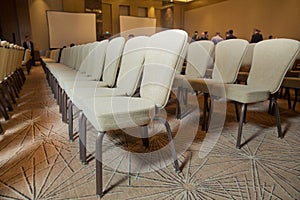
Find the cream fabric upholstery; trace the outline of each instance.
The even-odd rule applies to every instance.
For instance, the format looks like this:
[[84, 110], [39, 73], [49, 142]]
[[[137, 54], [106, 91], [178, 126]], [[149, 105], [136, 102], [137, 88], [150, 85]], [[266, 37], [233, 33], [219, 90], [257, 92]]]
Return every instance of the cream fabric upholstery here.
[[242, 62], [241, 66], [251, 66], [253, 57], [254, 46], [255, 48], [256, 43], [251, 43], [249, 44], [248, 45], [247, 50]]
[[105, 60], [102, 78], [102, 81], [98, 81], [84, 80], [77, 79], [69, 81], [65, 81], [63, 85], [61, 86], [66, 92], [69, 96], [70, 92], [74, 87], [78, 87], [78, 88], [82, 87], [86, 88], [87, 87], [113, 87], [115, 83], [116, 75], [119, 65], [124, 45], [125, 41], [126, 40], [122, 37], [119, 37], [112, 39], [108, 44], [106, 49]]
[[258, 88], [262, 90], [268, 91], [272, 94], [276, 92], [279, 88], [286, 73], [292, 66], [298, 53], [299, 46], [299, 42], [294, 40], [286, 39], [274, 39], [272, 40], [267, 40], [262, 43], [257, 43], [253, 55], [253, 59], [252, 64], [247, 81], [249, 87], [253, 87]]
[[248, 46], [248, 41], [240, 39], [236, 39], [234, 40], [228, 40], [220, 42], [216, 45], [215, 54], [215, 61], [213, 70], [212, 75], [212, 79], [198, 78], [189, 78], [188, 80], [193, 88], [194, 90], [209, 93], [208, 86], [218, 83], [234, 83], [237, 77], [238, 72], [242, 62], [244, 55], [245, 57], [246, 50]]
[[203, 41], [192, 42], [189, 46], [187, 57], [187, 64], [185, 73], [187, 77], [201, 78], [204, 77], [207, 68], [213, 65], [213, 58], [214, 60], [212, 53], [214, 52], [214, 48], [215, 46], [213, 42], [209, 41], [201, 40]]
[[[84, 163], [86, 161], [84, 147], [85, 140], [84, 121], [84, 115], [99, 132], [96, 141], [96, 191], [98, 195], [103, 195], [102, 184], [102, 142], [104, 134], [106, 131], [135, 126], [142, 126], [147, 124], [154, 118], [155, 114], [156, 108], [161, 108], [166, 104], [177, 68], [178, 68], [186, 46], [188, 37], [186, 32], [181, 30], [167, 30], [155, 34], [150, 37], [149, 44], [145, 54], [145, 58], [143, 76], [140, 91], [140, 97], [96, 97], [87, 101], [83, 109], [83, 114], [80, 119], [80, 127], [79, 135], [83, 140], [80, 141], [80, 157]], [[173, 144], [172, 135], [166, 124], [171, 151], [176, 171], [180, 171], [174, 143]]]
[[253, 59], [246, 86], [242, 85], [235, 85], [229, 84], [225, 85], [226, 98], [243, 103], [254, 103], [259, 101], [263, 101], [268, 100], [269, 94], [273, 94], [278, 91], [279, 87], [280, 87], [286, 73], [293, 64], [299, 50], [299, 42], [294, 40], [286, 39], [274, 39], [272, 40], [267, 40], [256, 44], [253, 54]]
[[[237, 147], [240, 148], [241, 144], [242, 127], [247, 109], [247, 104], [268, 100], [270, 96], [271, 101], [276, 111], [276, 117], [278, 133], [278, 137], [283, 137], [281, 129], [280, 114], [276, 99], [273, 94], [277, 92], [283, 80], [286, 73], [292, 66], [300, 50], [300, 42], [292, 39], [273, 39], [271, 40], [265, 40], [258, 43], [254, 47], [252, 64], [250, 70], [247, 82], [247, 85], [233, 84], [225, 84], [225, 97], [228, 99], [242, 104], [241, 116], [239, 120], [239, 126], [237, 140]], [[220, 96], [219, 88], [224, 86], [215, 86], [213, 92], [213, 96]]]
[[88, 88], [75, 88], [69, 92], [71, 101], [80, 109], [82, 108], [86, 101], [86, 99], [91, 99], [95, 97], [126, 96], [132, 96], [135, 92], [138, 86], [139, 81], [142, 73], [145, 54], [147, 48], [149, 37], [143, 36], [138, 36], [131, 39], [126, 42], [124, 48], [120, 65], [120, 68], [117, 80], [116, 87], [114, 88], [96, 87]]
[[[154, 102], [158, 108], [162, 108], [166, 105], [170, 91], [171, 85], [173, 81], [175, 74], [174, 68], [178, 68], [181, 63], [183, 57], [185, 57], [186, 47], [187, 43], [181, 43], [181, 41], [175, 42], [180, 35], [182, 40], [184, 40], [183, 34], [179, 31], [172, 34], [168, 37], [168, 31], [164, 31], [151, 36], [151, 45], [147, 51], [145, 60], [144, 69], [144, 74], [147, 74], [147, 76], [143, 76], [140, 91], [141, 96]], [[166, 38], [170, 39], [170, 41], [174, 41], [174, 43], [164, 44], [169, 41]], [[163, 44], [167, 48], [161, 48]], [[164, 77], [163, 79], [160, 77]]]
[[103, 131], [112, 130], [130, 127], [134, 127], [140, 125], [144, 125], [150, 122], [154, 115], [155, 111], [155, 105], [152, 101], [140, 98], [122, 97], [95, 97], [94, 99], [90, 99], [85, 101], [85, 105], [86, 105], [83, 109], [84, 113], [88, 119], [92, 124], [98, 131]]
[[187, 54], [187, 64], [186, 68], [185, 75], [176, 75], [174, 81], [173, 85], [177, 88], [177, 87], [184, 86], [185, 80], [185, 79], [190, 78], [203, 78], [205, 74], [206, 70], [209, 66], [213, 65], [213, 59], [212, 54], [214, 51], [214, 43], [210, 41], [206, 41], [202, 40], [203, 41], [192, 42], [194, 43], [189, 44]]
[[161, 108], [166, 104], [179, 60], [187, 42], [187, 33], [180, 30], [168, 30], [154, 34], [150, 37], [149, 46], [146, 52], [143, 75], [140, 92], [141, 98], [121, 97], [114, 97], [110, 98], [102, 97], [97, 97], [87, 102], [83, 110], [84, 114], [97, 130], [102, 131], [112, 130], [131, 126], [144, 125], [150, 122], [156, 107]]
[[79, 71], [75, 70], [71, 70], [61, 71], [60, 73], [56, 73], [56, 77], [61, 87], [64, 89], [64, 82], [77, 81], [95, 81], [100, 79], [102, 74], [107, 45], [108, 44], [108, 40], [104, 40], [104, 41], [94, 43], [83, 47], [81, 54], [80, 64]]

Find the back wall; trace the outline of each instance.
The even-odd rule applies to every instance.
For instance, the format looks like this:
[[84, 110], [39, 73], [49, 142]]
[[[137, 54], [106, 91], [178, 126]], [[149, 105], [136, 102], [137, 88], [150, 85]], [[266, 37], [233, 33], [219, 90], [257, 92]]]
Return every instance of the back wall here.
[[196, 29], [199, 33], [208, 30], [210, 39], [216, 32], [221, 32], [222, 37], [225, 38], [225, 32], [230, 29], [234, 29], [234, 34], [239, 38], [250, 40], [254, 28], [260, 29], [264, 39], [273, 34], [273, 38], [278, 38], [285, 37], [300, 40], [300, 29], [299, 25], [300, 13], [300, 0], [229, 0], [223, 2], [208, 6], [185, 11], [184, 17], [184, 29], [188, 32], [190, 37], [191, 37]]

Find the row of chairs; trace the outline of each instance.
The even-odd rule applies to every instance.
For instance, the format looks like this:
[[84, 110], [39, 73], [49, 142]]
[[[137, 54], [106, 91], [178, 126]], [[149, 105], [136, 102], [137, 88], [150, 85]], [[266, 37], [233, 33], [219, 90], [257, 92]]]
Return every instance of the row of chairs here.
[[[19, 95], [21, 88], [25, 81], [25, 76], [22, 68], [21, 67], [23, 62], [24, 52], [24, 48], [17, 45], [11, 44], [6, 41], [0, 41], [0, 111], [6, 121], [10, 119], [8, 112], [13, 110], [12, 104], [16, 104], [16, 99]], [[0, 125], [0, 134], [5, 133]]]
[[50, 86], [59, 105], [63, 121], [69, 123], [69, 138], [73, 142], [73, 106], [76, 106], [80, 111], [79, 124], [79, 139], [80, 159], [82, 163], [87, 164], [86, 153], [86, 119], [97, 129], [98, 133], [96, 141], [96, 185], [97, 195], [103, 196], [102, 177], [102, 142], [105, 133], [111, 130], [117, 130], [137, 126], [142, 127], [140, 133], [143, 137], [143, 142], [145, 146], [149, 145], [147, 138], [147, 125], [153, 120], [158, 120], [164, 123], [166, 128], [171, 148], [170, 155], [174, 161], [174, 166], [176, 171], [180, 171], [175, 148], [170, 127], [166, 119], [159, 117], [159, 111], [165, 107], [168, 101], [174, 77], [176, 73], [182, 65], [184, 60], [188, 38], [187, 33], [181, 30], [168, 30], [156, 33], [151, 36], [139, 36], [132, 38], [127, 41], [122, 37], [118, 37], [108, 40], [75, 46], [70, 48], [64, 48], [61, 54], [61, 58], [59, 63], [43, 61], [43, 68]]
[[[183, 78], [191, 85], [193, 91], [202, 92], [204, 97], [202, 129], [207, 131], [213, 109], [213, 104], [216, 99], [227, 99], [235, 102], [236, 108], [236, 113], [239, 124], [237, 143], [237, 148], [241, 147], [242, 126], [245, 121], [245, 117], [248, 104], [267, 100], [270, 98], [270, 107], [274, 107], [276, 112], [277, 125], [278, 129], [278, 136], [282, 138], [281, 126], [276, 94], [282, 83], [285, 85], [288, 79], [285, 75], [291, 68], [295, 60], [299, 54], [299, 41], [288, 39], [280, 39], [266, 40], [256, 44], [250, 44], [246, 41], [241, 39], [221, 41], [218, 45], [214, 46], [207, 41], [205, 42], [201, 41], [192, 43], [189, 47], [187, 58], [187, 75], [176, 76], [175, 80], [178, 88], [177, 118], [182, 118], [179, 106], [187, 103], [187, 88], [183, 88]], [[210, 78], [206, 78], [207, 74], [207, 69], [211, 64], [212, 59], [214, 64]], [[241, 66], [250, 67], [250, 72], [245, 72], [240, 70]], [[239, 115], [238, 108], [238, 104], [242, 104], [241, 117]], [[193, 75], [189, 75], [189, 67], [192, 68]], [[209, 110], [208, 120], [206, 120], [206, 111]], [[234, 84], [237, 82], [246, 82], [246, 84]], [[211, 100], [210, 107], [208, 101], [209, 95]], [[212, 52], [214, 52], [215, 58], [212, 57]], [[196, 51], [201, 53], [197, 54]]]
[[46, 55], [40, 58], [45, 62], [59, 62], [59, 57], [61, 49], [56, 49], [52, 50], [47, 50], [45, 54]]

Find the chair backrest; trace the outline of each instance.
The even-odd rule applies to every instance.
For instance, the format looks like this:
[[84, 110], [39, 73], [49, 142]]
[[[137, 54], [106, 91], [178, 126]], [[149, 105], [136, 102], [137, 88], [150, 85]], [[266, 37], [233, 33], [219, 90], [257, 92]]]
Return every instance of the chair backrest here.
[[293, 64], [296, 58], [299, 53], [300, 46], [300, 42], [296, 40], [290, 39], [285, 39], [277, 39], [265, 40], [260, 42], [256, 44], [254, 50], [252, 63], [247, 81], [247, 84], [262, 90], [268, 90], [272, 94], [278, 91], [286, 73]]
[[4, 46], [0, 46], [0, 82], [4, 80], [6, 74], [5, 73], [8, 61], [8, 48], [7, 50]]
[[214, 79], [218, 81], [218, 82], [227, 83], [233, 83], [235, 82], [244, 56], [249, 43], [248, 42], [247, 40], [239, 39], [235, 39], [233, 40], [226, 40], [218, 43], [215, 48], [215, 59], [214, 66], [212, 74], [212, 79]]
[[254, 48], [256, 44], [257, 43], [250, 43], [250, 45], [249, 43], [244, 57], [242, 62], [241, 66], [246, 66], [250, 67], [252, 63], [253, 53]]
[[106, 52], [104, 68], [103, 73], [102, 81], [104, 81], [109, 87], [113, 87], [115, 83], [117, 71], [119, 66], [121, 57], [125, 42], [125, 39], [122, 37], [117, 37], [113, 39], [108, 43]]
[[95, 42], [90, 45], [89, 48], [89, 52], [84, 61], [82, 64], [87, 66], [86, 73], [87, 75], [92, 77], [96, 80], [100, 80], [101, 77], [103, 72], [105, 58], [107, 46], [108, 44], [108, 40], [104, 40], [100, 42]]
[[130, 39], [126, 42], [124, 48], [121, 60], [120, 68], [117, 80], [116, 87], [120, 89], [125, 92], [126, 95], [131, 96], [133, 95], [137, 88], [140, 81], [140, 79], [143, 69], [143, 65], [146, 51], [149, 40], [149, 37], [145, 36], [138, 36]]
[[141, 86], [140, 91], [141, 98], [144, 98], [154, 102], [158, 108], [162, 108], [166, 105], [177, 69], [182, 59], [184, 50], [187, 43], [188, 36], [186, 32], [182, 30], [174, 30], [168, 30], [156, 33], [150, 37], [148, 48], [145, 57], [144, 67]]
[[190, 43], [186, 43], [188, 44], [185, 44], [184, 50], [182, 52], [182, 56], [181, 54], [180, 59], [178, 63], [177, 71], [176, 71], [179, 76], [181, 74], [184, 62], [185, 61], [189, 46]]
[[211, 63], [213, 62], [213, 56], [212, 54], [214, 50], [214, 44], [212, 41], [202, 40], [201, 41], [197, 41], [190, 44], [189, 47], [187, 57], [186, 75], [190, 76], [188, 77], [202, 78], [204, 77], [206, 70], [210, 64]]

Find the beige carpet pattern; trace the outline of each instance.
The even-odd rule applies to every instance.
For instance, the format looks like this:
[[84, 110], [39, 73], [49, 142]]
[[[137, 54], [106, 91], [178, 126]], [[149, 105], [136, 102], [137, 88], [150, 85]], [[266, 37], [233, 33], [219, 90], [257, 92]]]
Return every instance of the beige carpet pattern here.
[[[127, 153], [115, 158], [115, 167], [104, 166], [104, 185], [106, 193], [102, 199], [164, 199], [266, 199], [270, 200], [279, 199], [300, 199], [300, 105], [294, 111], [288, 110], [286, 100], [279, 101], [284, 139], [277, 138], [276, 119], [267, 113], [268, 102], [249, 106], [247, 116], [247, 122], [244, 127], [243, 140], [247, 143], [240, 149], [235, 149], [235, 143], [238, 124], [235, 119], [233, 106], [229, 105], [224, 129], [217, 143], [209, 154], [201, 160], [198, 155], [205, 133], [199, 129], [193, 143], [188, 150], [179, 156], [182, 173], [176, 174], [172, 165], [165, 166], [158, 170], [152, 172], [142, 173], [130, 171], [130, 160]], [[46, 80], [42, 67], [38, 66], [33, 68], [22, 89], [9, 121], [0, 120], [6, 133], [0, 136], [0, 199], [97, 199], [95, 192], [95, 161], [91, 155], [88, 165], [82, 165], [79, 161], [78, 136], [74, 142], [68, 141], [68, 129], [67, 124], [63, 123], [55, 100]], [[140, 139], [132, 139], [118, 131], [105, 136], [105, 140], [111, 144], [111, 148], [117, 147], [139, 151], [150, 151], [144, 148]], [[150, 138], [150, 149], [158, 149], [168, 142], [166, 135], [162, 134]], [[171, 112], [170, 119], [172, 131], [179, 121], [174, 119], [175, 105], [169, 104], [167, 110]], [[95, 136], [95, 131], [89, 124], [88, 129], [88, 135]], [[93, 156], [93, 146], [88, 148]], [[93, 140], [93, 136], [87, 140]]]

